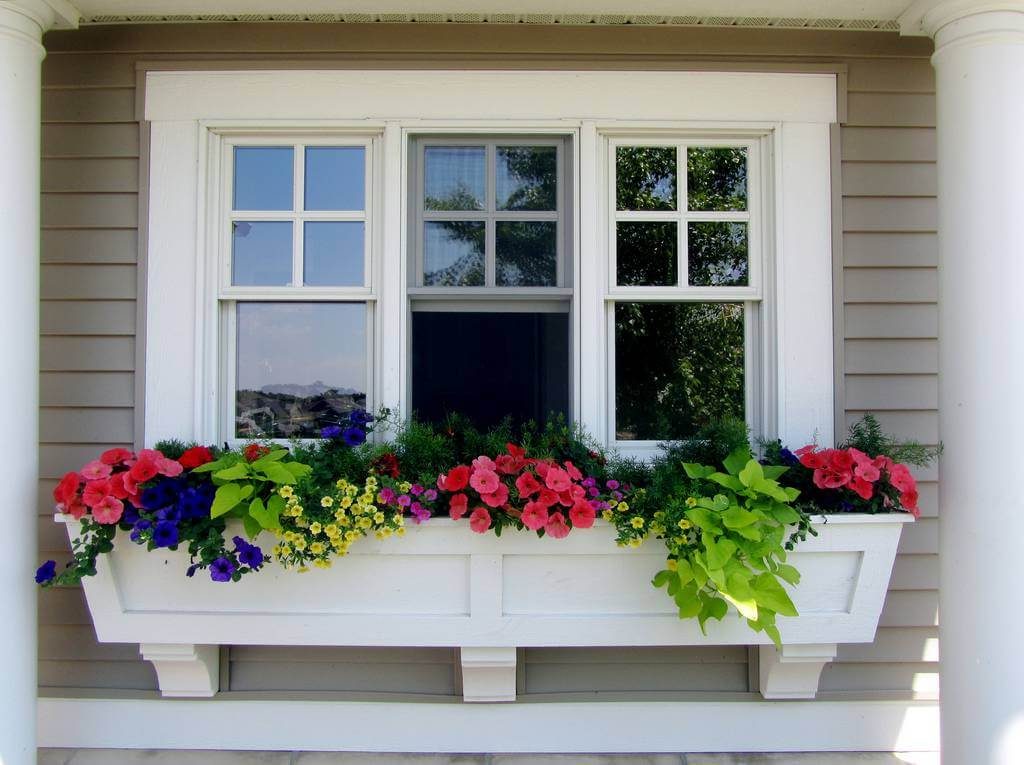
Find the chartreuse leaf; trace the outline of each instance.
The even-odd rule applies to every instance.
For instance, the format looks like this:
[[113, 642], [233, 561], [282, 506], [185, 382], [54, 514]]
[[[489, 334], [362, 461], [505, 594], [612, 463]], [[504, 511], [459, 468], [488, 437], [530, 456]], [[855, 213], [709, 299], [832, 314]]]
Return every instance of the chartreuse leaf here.
[[758, 606], [752, 590], [747, 579], [741, 573], [733, 573], [728, 577], [726, 589], [720, 589], [720, 594], [727, 600], [733, 604], [744, 617], [755, 620], [758, 618]]
[[758, 603], [779, 614], [786, 616], [797, 616], [798, 612], [789, 596], [773, 574], [765, 572], [755, 579], [753, 585], [753, 593]]
[[706, 566], [695, 555], [691, 569], [693, 575], [693, 579], [698, 588], [703, 588], [709, 579]]
[[311, 466], [298, 462], [285, 462], [281, 463], [281, 466], [288, 470], [297, 480], [309, 474], [312, 470]]
[[254, 539], [262, 530], [261, 524], [254, 518], [248, 514], [242, 518], [244, 528], [247, 536], [251, 539]]
[[273, 462], [262, 467], [261, 471], [269, 480], [278, 485], [289, 485], [296, 483], [296, 478], [291, 471], [279, 463]]
[[734, 505], [723, 512], [722, 517], [722, 521], [726, 528], [733, 529], [740, 529], [749, 526], [759, 520], [757, 515], [742, 508]]
[[256, 469], [264, 469], [268, 464], [280, 461], [289, 453], [284, 449], [274, 449], [251, 464]]
[[787, 472], [789, 468], [785, 466], [766, 465], [768, 466], [763, 466], [763, 473], [765, 478], [771, 480], [776, 480]]
[[[283, 506], [283, 500], [275, 495], [269, 501], [266, 506], [260, 498], [255, 499], [250, 503], [249, 510], [249, 515], [257, 521], [262, 528], [267, 529], [275, 529], [279, 527], [279, 514]], [[280, 502], [274, 502], [275, 499], [280, 500]]]
[[791, 507], [785, 504], [779, 503], [775, 503], [772, 507], [769, 512], [774, 519], [780, 523], [787, 525], [798, 523], [800, 519], [800, 515]]
[[718, 534], [722, 533], [721, 527], [718, 523], [718, 519], [716, 515], [703, 508], [695, 507], [687, 510], [685, 514], [688, 520], [703, 531]]
[[695, 575], [690, 563], [684, 559], [677, 560], [677, 572], [680, 585], [684, 585], [696, 579]]
[[764, 481], [764, 474], [761, 466], [755, 459], [750, 459], [739, 473], [738, 477], [744, 486], [751, 487], [758, 481]]
[[709, 475], [707, 478], [712, 481], [733, 491], [739, 492], [744, 490], [744, 486], [740, 479], [734, 476], [719, 472], [716, 472]]
[[705, 624], [710, 617], [721, 621], [728, 612], [728, 602], [722, 598], [717, 597], [701, 592], [700, 597], [702, 605], [702, 609], [698, 616], [699, 623], [702, 634], [707, 635]]
[[691, 618], [698, 615], [702, 609], [702, 605], [698, 595], [698, 588], [692, 583], [678, 590], [674, 597], [675, 602], [679, 609], [679, 614], [680, 618]]
[[785, 581], [792, 585], [796, 585], [799, 583], [801, 576], [798, 570], [792, 566], [787, 564], [780, 564], [777, 569], [776, 574]]
[[728, 539], [722, 538], [717, 541], [713, 540], [708, 534], [703, 534], [702, 541], [706, 551], [706, 557], [709, 570], [719, 569], [723, 568], [736, 551], [737, 547], [735, 543]]
[[752, 457], [749, 447], [740, 446], [724, 459], [723, 463], [726, 469], [731, 475], [736, 476], [744, 469]]
[[249, 471], [247, 467], [244, 463], [237, 463], [237, 464], [214, 473], [213, 477], [220, 480], [231, 481], [243, 479], [249, 477]]
[[192, 469], [191, 472], [196, 473], [202, 473], [215, 472], [224, 469], [233, 463], [233, 458], [227, 457], [223, 457], [219, 459], [202, 465]]
[[683, 463], [684, 470], [689, 478], [694, 479], [702, 479], [715, 472], [714, 467], [705, 466], [695, 463]]
[[241, 486], [240, 491], [240, 501], [245, 499], [252, 495], [254, 491], [254, 487], [250, 484], [246, 484]]
[[760, 493], [768, 496], [780, 502], [788, 502], [788, 496], [785, 490], [775, 481], [761, 478], [752, 484], [751, 488]]
[[242, 488], [238, 484], [228, 483], [217, 488], [211, 508], [211, 518], [217, 518], [227, 513], [237, 506], [242, 499]]
[[655, 574], [652, 580], [652, 585], [657, 588], [661, 588], [669, 584], [675, 573], [675, 572], [668, 570], [661, 570]]
[[747, 526], [741, 528], [735, 529], [735, 532], [746, 539], [756, 542], [761, 541], [762, 537], [761, 533], [755, 526]]

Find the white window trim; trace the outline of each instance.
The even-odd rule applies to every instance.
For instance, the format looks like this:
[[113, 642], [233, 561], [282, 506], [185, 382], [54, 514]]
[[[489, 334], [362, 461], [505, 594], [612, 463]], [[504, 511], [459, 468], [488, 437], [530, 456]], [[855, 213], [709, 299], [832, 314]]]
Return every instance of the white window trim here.
[[208, 296], [214, 294], [206, 212], [211, 169], [209, 139], [215, 130], [286, 133], [335, 132], [381, 133], [374, 162], [380, 173], [375, 198], [378, 222], [374, 322], [372, 401], [406, 412], [408, 241], [408, 136], [426, 133], [573, 133], [573, 168], [578, 168], [573, 191], [574, 373], [575, 387], [572, 410], [576, 419], [595, 435], [609, 433], [606, 325], [608, 295], [605, 244], [606, 136], [654, 131], [699, 135], [757, 131], [773, 135], [773, 191], [765, 220], [773, 220], [775, 284], [767, 304], [778, 314], [761, 322], [776, 329], [764, 348], [778, 360], [772, 379], [764, 380], [760, 396], [777, 419], [776, 433], [789, 443], [833, 441], [833, 363], [830, 167], [829, 125], [835, 121], [835, 75], [698, 72], [591, 72], [291, 71], [255, 72], [150, 72], [146, 78], [145, 115], [151, 124], [145, 386], [145, 442], [171, 437], [210, 441], [221, 436], [216, 427], [216, 388], [207, 379], [219, 363], [209, 344]]

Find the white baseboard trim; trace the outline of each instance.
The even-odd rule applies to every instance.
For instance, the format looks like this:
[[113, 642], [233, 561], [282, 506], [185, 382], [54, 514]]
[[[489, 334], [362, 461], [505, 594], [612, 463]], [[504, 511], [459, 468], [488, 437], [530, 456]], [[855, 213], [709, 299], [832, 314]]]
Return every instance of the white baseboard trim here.
[[41, 698], [38, 702], [39, 747], [98, 748], [423, 752], [652, 752], [938, 751], [939, 746], [939, 705], [933, 701], [711, 701], [523, 702], [511, 704], [491, 704], [331, 701]]

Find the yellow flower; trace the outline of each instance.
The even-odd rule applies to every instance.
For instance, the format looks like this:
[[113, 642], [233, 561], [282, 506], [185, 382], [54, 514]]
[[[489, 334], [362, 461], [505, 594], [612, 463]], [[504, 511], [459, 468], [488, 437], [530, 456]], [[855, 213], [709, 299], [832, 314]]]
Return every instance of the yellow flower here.
[[340, 527], [349, 527], [351, 524], [351, 519], [343, 515], [341, 516], [336, 516], [336, 519]]
[[273, 557], [280, 557], [282, 548], [281, 549], [281, 545], [275, 545], [271, 550]]
[[368, 529], [372, 527], [373, 523], [369, 517], [364, 516], [359, 519], [357, 525], [362, 529]]
[[298, 518], [295, 523], [297, 527], [304, 528], [308, 528], [309, 524], [309, 521], [303, 518]]
[[379, 524], [384, 523], [385, 519], [385, 513], [378, 511], [373, 515], [373, 519], [374, 523]]
[[643, 518], [639, 516], [635, 516], [630, 520], [630, 524], [633, 528], [637, 529], [641, 529], [645, 526], [645, 522]]
[[341, 508], [349, 508], [352, 504], [352, 498], [346, 495], [346, 496], [342, 497], [339, 504]]
[[609, 510], [602, 510], [602, 518], [606, 521], [612, 521], [614, 517], [613, 511]]
[[656, 522], [652, 522], [649, 528], [652, 533], [658, 535], [665, 533], [665, 527], [661, 524]]
[[312, 534], [317, 535], [321, 533], [322, 527], [320, 523], [316, 521], [310, 524], [309, 529]]
[[629, 546], [633, 548], [637, 548], [641, 546], [643, 542], [643, 538], [634, 538], [629, 541]]
[[296, 505], [293, 509], [293, 513], [294, 517], [300, 517], [303, 515], [304, 509], [301, 505]]
[[339, 479], [336, 483], [336, 488], [344, 490], [347, 485], [348, 485], [346, 480], [342, 479]]
[[688, 497], [685, 501], [686, 506], [691, 508], [696, 507], [697, 503], [697, 499], [693, 497]]
[[358, 497], [361, 504], [368, 505], [373, 505], [373, 497], [372, 493], [364, 493]]
[[319, 568], [323, 569], [327, 569], [331, 567], [331, 561], [328, 559], [319, 558], [314, 561], [314, 565]]
[[310, 553], [314, 555], [320, 555], [326, 550], [325, 545], [321, 542], [313, 542], [309, 547]]
[[685, 531], [691, 528], [692, 526], [691, 522], [686, 519], [681, 519], [677, 524], [678, 528]]
[[345, 492], [346, 496], [353, 498], [357, 495], [358, 489], [355, 485], [347, 484], [345, 488]]
[[399, 528], [403, 527], [405, 522], [404, 517], [400, 514], [395, 514], [392, 519], [394, 524]]
[[677, 571], [678, 569], [677, 561], [671, 558], [666, 560], [666, 568], [671, 571]]
[[293, 497], [294, 493], [293, 487], [289, 485], [285, 485], [280, 488], [278, 492], [281, 497], [287, 499]]
[[293, 543], [295, 550], [301, 552], [305, 550], [307, 546], [307, 543], [305, 539], [301, 537], [297, 538], [299, 539], [295, 539]]
[[329, 538], [333, 539], [339, 536], [340, 530], [337, 524], [332, 523], [328, 525], [324, 528], [324, 532]]
[[297, 569], [298, 573], [307, 573], [310, 569], [306, 566], [301, 566]]
[[385, 500], [384, 496], [382, 492], [381, 492], [377, 494], [376, 499], [378, 503], [384, 504]]
[[406, 535], [406, 530], [404, 526], [397, 528], [396, 534], [401, 537], [402, 536]]
[[280, 554], [284, 556], [290, 555], [292, 552], [292, 547], [286, 543], [285, 545], [281, 545], [280, 550]]
[[609, 507], [614, 508], [618, 505], [618, 501], [613, 499], [608, 502]]
[[393, 535], [393, 530], [385, 526], [381, 531], [381, 538], [384, 539], [388, 538]]
[[321, 506], [325, 508], [329, 508], [333, 506], [334, 502], [334, 497], [326, 496], [321, 499]]
[[361, 536], [359, 532], [354, 530], [350, 530], [345, 533], [345, 537], [346, 541], [351, 542], [355, 541]]
[[628, 503], [624, 502], [619, 502], [617, 509], [620, 512], [628, 512], [629, 508]]

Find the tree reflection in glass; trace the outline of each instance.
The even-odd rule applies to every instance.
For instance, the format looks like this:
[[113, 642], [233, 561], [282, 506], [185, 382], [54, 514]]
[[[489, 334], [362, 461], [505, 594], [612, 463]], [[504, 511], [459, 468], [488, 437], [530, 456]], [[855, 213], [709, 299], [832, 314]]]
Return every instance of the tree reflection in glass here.
[[423, 266], [423, 285], [428, 286], [483, 286], [485, 282], [485, 223], [481, 221], [429, 221], [424, 223]]
[[741, 211], [747, 209], [747, 149], [741, 148], [690, 147], [687, 151], [687, 179], [690, 211]]
[[744, 312], [741, 303], [616, 303], [615, 310], [615, 430], [618, 440], [678, 440], [690, 436], [700, 427], [714, 420], [726, 417], [743, 418], [745, 409], [744, 364]]
[[677, 181], [676, 148], [670, 147], [619, 146], [616, 150], [616, 209], [626, 211], [677, 210]]
[[486, 191], [486, 149], [481, 146], [429, 146], [424, 149], [424, 209], [446, 211], [476, 211], [485, 209]]
[[691, 222], [688, 226], [688, 262], [689, 284], [693, 286], [746, 286], [748, 282], [748, 240], [746, 223], [718, 222]]
[[557, 224], [553, 221], [497, 221], [496, 226], [496, 286], [557, 286]]
[[674, 286], [678, 283], [677, 240], [678, 223], [674, 222], [634, 221], [621, 221], [616, 224], [616, 281], [619, 286]]
[[496, 206], [498, 210], [553, 211], [557, 209], [557, 148], [553, 146], [499, 146], [496, 150]]

